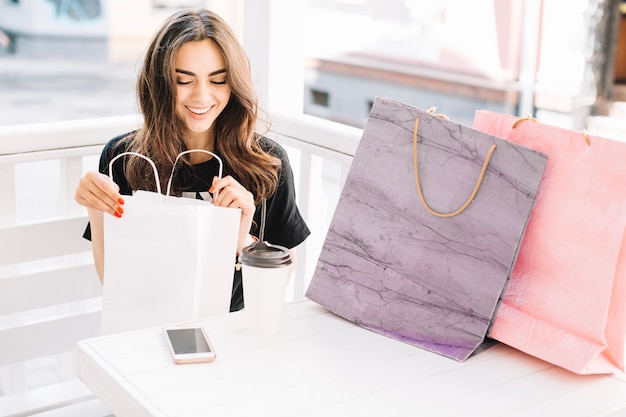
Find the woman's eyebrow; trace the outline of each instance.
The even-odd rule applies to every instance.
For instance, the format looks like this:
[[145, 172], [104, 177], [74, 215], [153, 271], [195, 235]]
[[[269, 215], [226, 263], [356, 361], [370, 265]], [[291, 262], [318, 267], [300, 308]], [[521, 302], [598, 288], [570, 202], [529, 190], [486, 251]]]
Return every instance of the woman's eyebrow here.
[[[190, 71], [188, 71], [181, 69], [175, 69], [175, 72], [191, 76], [195, 76], [196, 74]], [[211, 76], [217, 75], [220, 74], [228, 72], [226, 71], [228, 70], [224, 68], [212, 72], [208, 75]]]

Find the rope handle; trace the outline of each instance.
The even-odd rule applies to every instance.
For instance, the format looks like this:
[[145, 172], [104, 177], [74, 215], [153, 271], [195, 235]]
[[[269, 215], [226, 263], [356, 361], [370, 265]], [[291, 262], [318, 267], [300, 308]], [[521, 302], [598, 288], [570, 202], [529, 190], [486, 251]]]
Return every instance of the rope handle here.
[[515, 121], [512, 126], [513, 129], [515, 129], [521, 122], [526, 121], [527, 121], [535, 123], [537, 122], [537, 119], [533, 118], [529, 113], [526, 113], [526, 117], [520, 118]]
[[426, 112], [426, 113], [438, 118], [446, 120], [449, 120], [448, 116], [439, 113], [435, 113], [437, 109], [435, 106], [431, 106]]
[[424, 196], [419, 177], [417, 146], [418, 128], [420, 119], [416, 118], [413, 131], [413, 161], [416, 185], [422, 204], [429, 213], [440, 218], [447, 218], [455, 216], [463, 212], [471, 203], [474, 199], [482, 183], [488, 165], [497, 145], [494, 143], [490, 148], [484, 162], [479, 176], [472, 192], [470, 196], [462, 206], [456, 210], [448, 213], [443, 213], [433, 210], [428, 204]]
[[[513, 123], [512, 128], [515, 129], [521, 122], [526, 121], [537, 122], [537, 119], [533, 118], [530, 114], [526, 113], [526, 117], [520, 118], [518, 119]], [[588, 146], [591, 146], [591, 142], [588, 134], [586, 130], [582, 129], [581, 133], [585, 142]]]
[[586, 130], [584, 129], [582, 129], [582, 134], [586, 144], [589, 146], [591, 146], [591, 142], [588, 134]]

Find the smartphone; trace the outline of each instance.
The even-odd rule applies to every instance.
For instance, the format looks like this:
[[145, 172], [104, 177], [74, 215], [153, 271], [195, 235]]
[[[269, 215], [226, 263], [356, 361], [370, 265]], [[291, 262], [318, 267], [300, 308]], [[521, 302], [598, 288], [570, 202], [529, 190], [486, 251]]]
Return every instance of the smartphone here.
[[203, 328], [201, 327], [196, 327], [176, 328], [173, 327], [169, 328], [164, 328], [164, 333], [166, 341], [175, 363], [187, 363], [210, 362], [215, 360], [216, 356], [215, 352]]

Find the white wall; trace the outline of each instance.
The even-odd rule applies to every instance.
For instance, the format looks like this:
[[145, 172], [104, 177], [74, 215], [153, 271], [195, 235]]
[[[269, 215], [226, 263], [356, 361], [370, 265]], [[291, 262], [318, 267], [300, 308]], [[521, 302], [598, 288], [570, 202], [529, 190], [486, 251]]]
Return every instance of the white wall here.
[[[126, 0], [107, 0], [108, 31], [109, 37], [109, 52], [110, 58], [113, 62], [124, 61], [133, 61], [142, 56], [153, 34], [164, 20], [178, 9], [174, 8], [154, 8], [152, 0], [135, 0], [131, 2]], [[207, 7], [217, 12], [232, 26], [241, 32], [241, 21], [239, 7], [240, 0], [207, 0], [205, 1], [195, 1], [196, 5], [200, 7]], [[175, 1], [170, 1], [169, 4], [175, 4]]]

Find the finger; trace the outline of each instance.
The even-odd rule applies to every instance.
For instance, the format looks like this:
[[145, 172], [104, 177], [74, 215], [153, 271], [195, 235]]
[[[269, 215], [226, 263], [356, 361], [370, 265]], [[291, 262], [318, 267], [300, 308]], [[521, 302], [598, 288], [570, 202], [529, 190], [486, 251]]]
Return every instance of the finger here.
[[218, 192], [214, 193], [214, 204], [218, 206], [225, 207], [232, 207], [234, 203], [237, 199], [237, 196], [235, 190], [227, 185], [222, 188]]
[[220, 191], [227, 187], [232, 187], [236, 189], [247, 190], [240, 183], [231, 176], [227, 176], [222, 178], [216, 177], [213, 178], [212, 185], [208, 191], [212, 193], [217, 192], [222, 192]]
[[122, 205], [115, 202], [110, 197], [105, 194], [103, 194], [97, 189], [92, 189], [86, 190], [76, 196], [76, 201], [80, 204], [88, 208], [95, 209], [119, 217], [123, 214], [123, 210]]
[[214, 204], [223, 207], [240, 208], [245, 214], [254, 213], [255, 208], [253, 195], [243, 187], [237, 188], [229, 185], [224, 188], [214, 200]]
[[90, 172], [80, 179], [79, 183], [76, 190], [75, 200], [80, 204], [89, 208], [93, 208], [119, 217], [123, 212], [123, 198], [119, 192], [119, 187], [115, 184], [106, 176], [102, 174]]
[[212, 185], [209, 189], [209, 193], [213, 193], [213, 200], [216, 205], [222, 205], [225, 199], [222, 195], [229, 187], [232, 189], [238, 186], [245, 190], [239, 183], [230, 176], [220, 178], [216, 176], [213, 179]]

